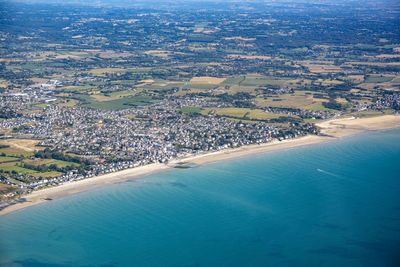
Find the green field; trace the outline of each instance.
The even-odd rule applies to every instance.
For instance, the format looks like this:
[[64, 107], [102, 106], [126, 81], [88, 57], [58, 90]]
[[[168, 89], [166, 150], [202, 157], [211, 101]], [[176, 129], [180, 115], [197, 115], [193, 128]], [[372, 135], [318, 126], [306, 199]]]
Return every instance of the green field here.
[[42, 178], [51, 177], [56, 177], [62, 175], [63, 173], [56, 171], [50, 171], [42, 172], [23, 167], [16, 165], [21, 163], [25, 163], [37, 166], [44, 165], [48, 166], [54, 164], [59, 168], [63, 168], [68, 166], [72, 166], [76, 167], [80, 166], [80, 164], [72, 162], [65, 161], [52, 159], [42, 159], [38, 158], [32, 159], [25, 159], [21, 160], [20, 158], [4, 156], [0, 156], [0, 168], [1, 172], [8, 173], [17, 172], [17, 173], [30, 175], [37, 178], [42, 177]]
[[89, 95], [85, 95], [79, 94], [80, 95], [76, 95], [78, 99], [84, 102], [83, 106], [96, 109], [113, 110], [123, 109], [128, 108], [134, 106], [139, 106], [146, 105], [148, 104], [157, 102], [158, 101], [153, 99], [149, 96], [129, 96], [113, 100], [107, 101], [97, 101]]
[[51, 161], [46, 164], [56, 164], [58, 168], [64, 168], [62, 167], [72, 166], [76, 167], [80, 166], [80, 164], [73, 162], [58, 160], [56, 160], [52, 159]]
[[112, 81], [111, 84], [118, 85], [135, 85], [139, 83], [135, 80], [118, 80], [116, 81]]
[[[265, 112], [265, 111], [261, 109], [241, 108], [236, 108], [232, 107], [228, 108], [205, 108], [186, 106], [188, 107], [183, 107], [180, 111], [185, 114], [189, 114], [198, 113], [204, 115], [215, 114], [224, 118], [242, 122], [247, 123], [253, 123], [261, 121], [266, 121], [271, 119], [275, 119], [284, 115], [269, 112]], [[296, 116], [288, 116], [290, 117], [299, 118]]]
[[239, 84], [245, 80], [245, 76], [238, 76], [234, 77], [230, 77], [225, 80], [225, 81], [220, 84], [225, 85]]
[[394, 77], [378, 76], [370, 76], [365, 79], [365, 83], [379, 83], [388, 82], [392, 80], [393, 80]]
[[2, 170], [4, 172], [8, 172], [10, 173], [14, 171], [18, 173], [27, 174], [31, 174], [38, 173], [37, 171], [29, 169], [24, 168], [19, 166], [11, 165], [2, 165], [4, 164], [0, 165], [0, 170]]
[[269, 79], [263, 78], [246, 78], [241, 84], [241, 85], [246, 86], [259, 86], [276, 85], [280, 85], [278, 86], [284, 85], [286, 81], [284, 80]]
[[327, 108], [322, 105], [322, 102], [315, 102], [315, 103], [305, 106], [304, 105], [304, 109], [314, 110], [319, 111], [324, 111], [339, 112], [338, 110], [331, 109]]
[[38, 166], [39, 165], [46, 165], [48, 166], [54, 164], [58, 167], [56, 168], [63, 168], [68, 166], [72, 166], [76, 167], [80, 166], [80, 164], [72, 162], [65, 161], [53, 159], [46, 159], [37, 158], [33, 159], [25, 159], [21, 162]]
[[205, 108], [200, 112], [204, 115], [206, 115], [211, 112], [215, 112], [217, 115], [228, 118], [241, 119], [253, 122], [256, 121], [262, 120], [266, 120], [278, 118], [282, 116], [282, 114], [277, 114], [269, 112], [265, 112], [265, 111], [261, 109], [239, 108]]
[[218, 85], [212, 84], [204, 84], [190, 83], [188, 84], [183, 86], [182, 88], [189, 89], [214, 89], [218, 87]]
[[199, 107], [195, 107], [187, 106], [186, 107], [182, 107], [180, 111], [185, 114], [197, 113], [201, 113], [201, 112], [203, 109]]
[[55, 171], [50, 171], [52, 172], [41, 172], [33, 173], [32, 176], [34, 176], [36, 178], [49, 178], [61, 176], [63, 173]]
[[20, 158], [12, 157], [4, 156], [0, 156], [0, 163], [5, 163], [9, 162], [18, 161], [19, 159]]
[[26, 157], [33, 156], [33, 154], [35, 153], [26, 151], [18, 150], [17, 150], [13, 148], [2, 148], [4, 149], [0, 149], [0, 154], [4, 153], [7, 157], [18, 157], [22, 156]]

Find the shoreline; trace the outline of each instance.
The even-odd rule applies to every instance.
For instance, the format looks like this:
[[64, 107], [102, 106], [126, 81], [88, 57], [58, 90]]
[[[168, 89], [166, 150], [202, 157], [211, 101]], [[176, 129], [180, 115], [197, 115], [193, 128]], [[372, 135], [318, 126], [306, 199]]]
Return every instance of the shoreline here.
[[114, 183], [123, 180], [135, 178], [148, 174], [172, 168], [173, 165], [179, 162], [187, 163], [204, 164], [259, 153], [284, 149], [320, 143], [355, 134], [373, 130], [380, 130], [400, 127], [400, 115], [385, 115], [381, 116], [368, 118], [354, 118], [354, 117], [334, 119], [320, 122], [316, 124], [321, 130], [322, 136], [310, 135], [304, 136], [297, 138], [280, 141], [273, 141], [268, 143], [247, 145], [237, 148], [231, 148], [213, 152], [205, 152], [200, 154], [172, 160], [167, 164], [159, 163], [155, 163], [143, 166], [124, 170], [68, 183], [35, 191], [25, 196], [26, 201], [12, 205], [0, 210], [0, 216], [26, 208], [35, 205], [46, 202], [50, 199], [57, 198], [88, 190], [97, 186]]

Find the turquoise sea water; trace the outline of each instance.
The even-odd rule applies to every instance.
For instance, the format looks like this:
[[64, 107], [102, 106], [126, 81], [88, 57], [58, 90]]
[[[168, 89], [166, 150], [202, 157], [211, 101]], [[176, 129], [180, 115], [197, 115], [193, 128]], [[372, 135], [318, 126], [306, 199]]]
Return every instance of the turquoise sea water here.
[[141, 178], [102, 187], [52, 201], [0, 217], [0, 263], [4, 266], [352, 266], [400, 266], [400, 128], [386, 131], [371, 132], [320, 144], [261, 154], [219, 162], [191, 169], [175, 169], [149, 175]]

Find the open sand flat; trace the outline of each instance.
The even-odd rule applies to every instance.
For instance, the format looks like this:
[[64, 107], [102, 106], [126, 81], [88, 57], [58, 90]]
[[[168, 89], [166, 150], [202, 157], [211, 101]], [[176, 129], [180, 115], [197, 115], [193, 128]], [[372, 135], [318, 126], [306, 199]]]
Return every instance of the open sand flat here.
[[324, 121], [316, 125], [322, 128], [322, 133], [328, 135], [335, 137], [340, 137], [354, 134], [371, 130], [376, 130], [400, 127], [400, 115], [386, 115], [384, 116], [373, 117], [367, 118], [353, 118], [355, 117], [348, 118], [344, 118], [332, 120]]
[[55, 198], [87, 190], [94, 187], [136, 177], [158, 171], [167, 169], [179, 162], [189, 162], [198, 164], [202, 164], [258, 153], [307, 145], [326, 141], [371, 130], [376, 130], [400, 127], [400, 116], [392, 115], [387, 115], [383, 116], [366, 118], [344, 118], [325, 121], [317, 124], [321, 129], [322, 135], [318, 136], [312, 135], [281, 141], [275, 141], [265, 144], [244, 146], [239, 148], [230, 149], [214, 152], [203, 153], [182, 158], [171, 161], [168, 165], [157, 163], [130, 169], [86, 179], [36, 191], [24, 197], [28, 201], [10, 206], [0, 211], [0, 215], [2, 215], [34, 205], [44, 202], [46, 198]]

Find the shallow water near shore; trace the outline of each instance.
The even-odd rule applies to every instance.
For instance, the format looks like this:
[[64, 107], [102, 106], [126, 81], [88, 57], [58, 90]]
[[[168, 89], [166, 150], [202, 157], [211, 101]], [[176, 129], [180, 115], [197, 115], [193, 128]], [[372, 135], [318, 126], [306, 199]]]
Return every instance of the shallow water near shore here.
[[400, 128], [355, 135], [324, 143], [248, 156], [209, 164], [195, 168], [183, 169], [173, 169], [110, 185], [54, 200], [0, 217], [0, 265], [5, 266], [341, 266], [398, 266], [400, 246]]

